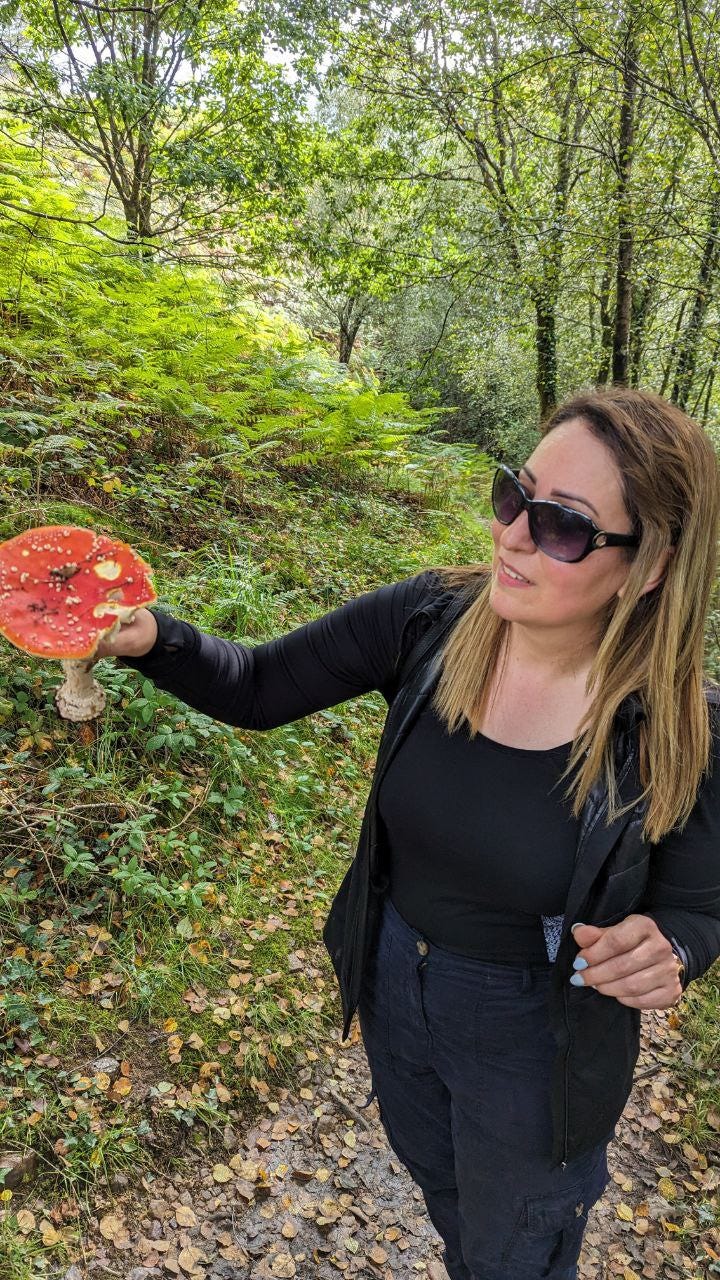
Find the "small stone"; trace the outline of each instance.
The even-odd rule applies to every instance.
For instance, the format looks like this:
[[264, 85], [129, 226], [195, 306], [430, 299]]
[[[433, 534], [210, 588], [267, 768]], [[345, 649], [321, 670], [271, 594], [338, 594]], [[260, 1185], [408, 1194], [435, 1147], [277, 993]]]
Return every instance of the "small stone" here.
[[103, 1072], [111, 1076], [116, 1075], [120, 1069], [120, 1061], [111, 1056], [97, 1058], [92, 1064], [92, 1070], [94, 1074]]
[[110, 1190], [115, 1193], [119, 1193], [126, 1189], [129, 1185], [129, 1180], [127, 1176], [119, 1172], [117, 1172], [110, 1176], [109, 1184]]
[[6, 1189], [14, 1189], [27, 1177], [31, 1176], [35, 1173], [37, 1166], [37, 1155], [33, 1150], [23, 1153], [15, 1151], [1, 1151], [0, 1156], [0, 1169], [6, 1169], [5, 1173], [0, 1175], [0, 1186]]
[[226, 1123], [223, 1132], [223, 1145], [228, 1152], [235, 1151], [239, 1148], [239, 1141], [237, 1133], [229, 1123]]

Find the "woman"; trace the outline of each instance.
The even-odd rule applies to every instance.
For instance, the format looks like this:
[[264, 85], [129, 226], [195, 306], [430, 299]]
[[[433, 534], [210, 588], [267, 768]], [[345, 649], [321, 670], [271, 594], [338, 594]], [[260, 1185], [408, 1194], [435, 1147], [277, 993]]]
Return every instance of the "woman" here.
[[519, 474], [500, 467], [493, 484], [493, 565], [435, 570], [366, 594], [304, 627], [254, 649], [207, 635], [167, 614], [145, 610], [104, 647], [198, 709], [236, 726], [267, 729], [375, 688], [390, 704], [356, 857], [331, 910], [325, 936], [340, 982], [347, 1031], [356, 1005], [387, 1139], [422, 1189], [452, 1280], [574, 1280], [587, 1214], [608, 1183], [606, 1150], [629, 1093], [639, 1045], [640, 1009], [669, 1007], [720, 955], [720, 782], [710, 766], [718, 753], [717, 694], [702, 682], [703, 628], [714, 578], [720, 497], [716, 459], [704, 432], [682, 412], [652, 393], [616, 388], [575, 397], [555, 411]]

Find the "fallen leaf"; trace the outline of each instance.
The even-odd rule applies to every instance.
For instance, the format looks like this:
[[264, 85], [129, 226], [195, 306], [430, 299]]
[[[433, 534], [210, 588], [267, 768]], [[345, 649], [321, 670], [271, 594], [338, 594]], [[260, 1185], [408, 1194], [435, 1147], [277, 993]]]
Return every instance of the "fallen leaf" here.
[[36, 1221], [32, 1212], [28, 1210], [22, 1209], [16, 1213], [16, 1219], [18, 1227], [23, 1234], [27, 1234], [35, 1229]]
[[178, 1225], [188, 1227], [192, 1227], [197, 1225], [197, 1218], [193, 1209], [185, 1205], [179, 1204], [175, 1206], [175, 1215]]
[[220, 1183], [225, 1183], [230, 1181], [234, 1177], [232, 1170], [227, 1167], [229, 1166], [222, 1164], [216, 1164], [213, 1168], [212, 1175], [215, 1182]]
[[100, 1219], [99, 1228], [101, 1235], [106, 1239], [113, 1242], [118, 1247], [122, 1247], [129, 1239], [127, 1228], [122, 1218], [115, 1214], [111, 1213], [105, 1215]]
[[194, 1247], [188, 1247], [181, 1250], [177, 1260], [180, 1267], [188, 1273], [192, 1273], [196, 1265], [199, 1261], [204, 1260], [204, 1256], [200, 1250]]
[[618, 1217], [622, 1220], [628, 1222], [632, 1222], [634, 1217], [633, 1211], [631, 1207], [621, 1201], [617, 1206], [616, 1211]]
[[272, 1259], [270, 1266], [271, 1275], [287, 1280], [296, 1275], [296, 1268], [295, 1263], [291, 1255], [287, 1253], [278, 1253]]

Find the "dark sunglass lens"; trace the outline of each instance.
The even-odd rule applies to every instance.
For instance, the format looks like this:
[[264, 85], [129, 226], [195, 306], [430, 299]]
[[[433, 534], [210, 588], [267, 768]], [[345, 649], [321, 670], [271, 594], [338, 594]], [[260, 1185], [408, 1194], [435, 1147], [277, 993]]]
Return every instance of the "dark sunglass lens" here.
[[494, 478], [492, 494], [492, 503], [495, 516], [502, 523], [509, 524], [517, 517], [522, 507], [522, 492], [514, 477], [502, 470], [498, 470]]
[[580, 513], [565, 511], [560, 507], [549, 505], [539, 505], [533, 509], [533, 535], [539, 548], [548, 555], [559, 560], [570, 562], [580, 559], [587, 549], [591, 530]]

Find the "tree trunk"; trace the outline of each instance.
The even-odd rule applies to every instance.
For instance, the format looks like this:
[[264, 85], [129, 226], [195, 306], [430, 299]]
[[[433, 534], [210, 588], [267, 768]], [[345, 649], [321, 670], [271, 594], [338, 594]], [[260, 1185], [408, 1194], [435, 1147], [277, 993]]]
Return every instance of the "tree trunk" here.
[[618, 259], [617, 264], [615, 326], [613, 344], [612, 381], [617, 384], [627, 385], [629, 368], [630, 335], [632, 312], [632, 277], [633, 243], [631, 180], [635, 131], [635, 104], [637, 93], [637, 67], [635, 37], [629, 30], [623, 64], [623, 94], [620, 118], [618, 173]]
[[536, 340], [537, 362], [536, 382], [540, 404], [540, 416], [542, 422], [557, 405], [557, 356], [555, 300], [539, 296], [535, 300], [536, 320]]
[[655, 281], [651, 278], [645, 281], [641, 288], [633, 291], [631, 331], [630, 340], [630, 385], [637, 388], [640, 384], [645, 332], [651, 304], [655, 288]]
[[600, 346], [601, 360], [597, 376], [598, 383], [603, 384], [607, 383], [610, 377], [613, 340], [613, 319], [610, 301], [610, 294], [612, 274], [611, 262], [608, 261], [601, 281], [599, 298], [601, 333]]
[[681, 408], [686, 409], [697, 365], [699, 342], [711, 296], [718, 265], [720, 220], [720, 192], [716, 192], [712, 198], [707, 236], [699, 268], [696, 290], [687, 324], [681, 340], [671, 400]]
[[687, 298], [684, 298], [681, 303], [678, 314], [675, 326], [675, 331], [663, 372], [663, 376], [659, 394], [665, 396], [670, 378], [675, 358], [679, 343], [679, 337], [685, 312], [687, 305]]
[[345, 364], [349, 363], [359, 331], [368, 311], [367, 307], [360, 298], [351, 297], [339, 308], [337, 314], [339, 326], [339, 361]]

